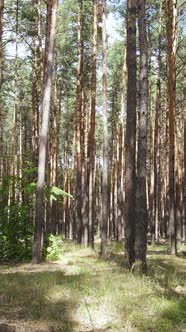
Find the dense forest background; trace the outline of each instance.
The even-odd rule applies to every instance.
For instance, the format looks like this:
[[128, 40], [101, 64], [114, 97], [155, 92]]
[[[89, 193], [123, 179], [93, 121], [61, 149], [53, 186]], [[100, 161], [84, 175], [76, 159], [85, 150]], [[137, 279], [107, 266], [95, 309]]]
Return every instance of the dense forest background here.
[[[73, 240], [82, 245], [94, 247], [94, 242], [101, 238], [101, 254], [107, 254], [107, 242], [114, 240], [120, 242], [125, 238], [125, 252], [126, 263], [130, 268], [137, 259], [142, 266], [142, 271], [146, 272], [146, 254], [147, 240], [153, 244], [169, 240], [168, 249], [174, 256], [186, 240], [186, 102], [186, 58], [185, 1], [133, 1], [125, 1], [77, 0], [50, 1], [32, 0], [1, 0], [0, 7], [0, 210], [0, 261], [32, 259], [35, 263], [48, 254], [53, 236], [60, 235], [64, 239]], [[113, 19], [117, 21], [117, 33], [113, 31], [112, 39], [107, 34], [107, 27]]]

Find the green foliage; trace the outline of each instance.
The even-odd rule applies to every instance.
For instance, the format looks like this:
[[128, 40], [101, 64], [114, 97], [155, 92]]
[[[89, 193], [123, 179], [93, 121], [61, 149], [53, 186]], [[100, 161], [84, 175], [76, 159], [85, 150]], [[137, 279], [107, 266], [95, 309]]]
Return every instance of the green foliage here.
[[0, 261], [4, 261], [13, 260], [19, 261], [31, 258], [31, 251], [33, 228], [32, 220], [31, 220], [33, 204], [33, 199], [30, 199], [30, 192], [25, 190], [25, 193], [23, 189], [24, 204], [18, 203], [18, 199], [20, 188], [20, 184], [22, 184], [19, 177], [15, 176], [4, 176], [1, 183], [0, 188], [0, 194], [1, 198], [0, 207]]
[[72, 198], [74, 197], [70, 194], [66, 192], [60, 188], [59, 188], [55, 186], [49, 187], [50, 186], [45, 186], [45, 195], [46, 199], [51, 200], [57, 201], [60, 202], [63, 200], [63, 197], [68, 197]]
[[61, 246], [62, 241], [60, 237], [57, 237], [51, 234], [49, 237], [49, 246], [47, 248], [47, 258], [53, 260], [55, 260], [59, 259], [62, 251]]
[[26, 184], [24, 188], [24, 192], [27, 194], [34, 194], [36, 192], [37, 184], [36, 182], [32, 182], [27, 184]]
[[[20, 179], [15, 176], [4, 176], [0, 188], [0, 195], [3, 199], [0, 209], [0, 261], [6, 261], [13, 260], [19, 261], [31, 258], [31, 252], [33, 237], [33, 211], [35, 200], [35, 195], [37, 187], [36, 181], [30, 182], [24, 179], [22, 182], [23, 188], [24, 204], [18, 203], [18, 192], [20, 183]], [[45, 185], [44, 192], [45, 198], [47, 201], [52, 200], [62, 203], [64, 197], [69, 196], [67, 197], [73, 198], [70, 194], [55, 186], [50, 187]], [[46, 254], [51, 259], [57, 259], [61, 250], [58, 246], [59, 240], [51, 236], [49, 239], [49, 247]], [[33, 167], [32, 163], [26, 162], [26, 166], [22, 172], [28, 176], [31, 175], [35, 172], [35, 168]], [[14, 199], [12, 199], [10, 206], [8, 203], [8, 198], [11, 190], [13, 190]]]
[[[60, 202], [62, 202], [62, 201], [64, 197], [68, 197], [73, 198], [73, 196], [69, 193], [66, 192], [60, 188], [55, 186], [50, 187], [50, 186], [45, 185], [44, 190], [45, 199], [48, 200], [52, 200]], [[32, 183], [27, 184], [24, 188], [25, 193], [30, 194], [35, 194], [36, 192], [37, 187], [37, 183], [36, 182], [32, 182]]]
[[12, 182], [13, 183], [17, 182], [17, 179], [18, 181], [17, 177], [13, 176], [4, 176], [2, 179], [2, 181], [0, 187], [0, 195], [5, 196], [7, 196], [9, 192], [9, 188]]
[[10, 205], [12, 206], [6, 207], [0, 211], [0, 261], [16, 260], [17, 261], [28, 259], [30, 259], [31, 255], [31, 251], [32, 237], [33, 228], [30, 219], [30, 206], [14, 205]]

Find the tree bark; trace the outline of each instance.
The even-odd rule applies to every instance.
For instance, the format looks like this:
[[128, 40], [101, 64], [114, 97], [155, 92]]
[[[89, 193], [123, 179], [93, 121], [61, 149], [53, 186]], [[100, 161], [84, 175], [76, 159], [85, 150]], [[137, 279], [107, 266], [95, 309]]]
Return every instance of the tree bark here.
[[[184, 69], [184, 230], [185, 232], [186, 224], [186, 64], [185, 62]], [[186, 234], [183, 234], [183, 238], [186, 238]]]
[[[49, 177], [50, 187], [54, 187], [52, 186], [58, 187], [57, 167], [58, 163], [59, 145], [59, 140], [60, 118], [60, 104], [58, 92], [57, 78], [57, 74], [55, 73], [56, 75], [53, 85], [54, 85], [53, 102], [53, 109], [52, 116], [50, 122], [50, 142], [49, 147], [50, 147], [49, 151], [50, 155], [49, 162]], [[54, 235], [58, 234], [57, 233], [57, 202], [51, 198], [50, 203], [50, 232]], [[57, 70], [57, 64], [55, 67], [55, 71]]]
[[139, 107], [138, 130], [138, 145], [137, 166], [136, 199], [136, 219], [135, 242], [135, 259], [139, 262], [140, 266], [139, 268], [142, 273], [146, 273], [147, 269], [146, 259], [147, 237], [147, 217], [146, 184], [146, 167], [147, 145], [147, 123], [148, 101], [148, 53], [147, 44], [146, 29], [145, 10], [146, 0], [138, 0], [138, 20], [139, 34], [140, 56], [140, 78], [139, 101]]
[[13, 176], [11, 192], [10, 197], [9, 205], [13, 202], [15, 203], [17, 200], [17, 194], [16, 187], [18, 179], [18, 148], [19, 150], [18, 133], [19, 125], [18, 118], [19, 114], [18, 113], [19, 109], [18, 105], [19, 103], [18, 82], [18, 78], [19, 72], [18, 74], [19, 60], [18, 48], [19, 40], [19, 30], [18, 32], [19, 24], [19, 0], [16, 0], [16, 31], [15, 48], [15, 52], [14, 83], [14, 104], [13, 121], [13, 125], [12, 146], [12, 159], [11, 163], [12, 163], [10, 171], [10, 176]]
[[82, 206], [82, 214], [83, 234], [83, 238], [82, 240], [84, 245], [87, 246], [88, 244], [88, 227], [89, 229], [88, 220], [88, 174], [87, 170], [88, 166], [87, 158], [87, 154], [88, 130], [88, 117], [89, 115], [86, 108], [86, 94], [85, 85], [83, 81], [83, 97], [82, 105], [83, 107], [82, 112], [82, 116], [81, 137], [81, 141], [82, 149], [81, 147], [82, 155], [82, 193], [83, 197]]
[[120, 241], [121, 242], [124, 237], [124, 160], [125, 156], [124, 145], [125, 129], [124, 120], [126, 109], [125, 103], [126, 97], [127, 74], [126, 59], [126, 46], [125, 44], [124, 54], [122, 82], [122, 86], [121, 105], [121, 109], [118, 130], [119, 149], [118, 154], [118, 172], [117, 183], [117, 187], [118, 215], [118, 241]]
[[34, 240], [32, 255], [32, 263], [39, 263], [41, 259], [42, 243], [43, 218], [43, 204], [44, 192], [45, 170], [46, 159], [47, 139], [48, 126], [49, 120], [49, 116], [51, 96], [52, 79], [53, 59], [54, 45], [56, 25], [57, 5], [57, 0], [49, 0], [49, 8], [51, 5], [51, 18], [49, 11], [47, 17], [48, 23], [51, 19], [50, 30], [48, 27], [47, 32], [50, 36], [47, 36], [48, 40], [48, 47], [46, 47], [46, 61], [44, 79], [44, 83], [42, 103], [42, 121], [40, 138], [39, 151], [38, 176], [37, 188], [36, 195], [36, 215], [35, 219]]
[[161, 50], [162, 28], [162, 1], [160, 1], [159, 16], [159, 25], [158, 46], [158, 69], [156, 87], [156, 110], [155, 119], [154, 140], [154, 182], [153, 203], [153, 215], [152, 226], [153, 224], [152, 231], [152, 243], [158, 242], [159, 226], [159, 189], [160, 191], [159, 184], [159, 179], [160, 173], [159, 175], [160, 159], [160, 131], [160, 122], [161, 100]]
[[33, 59], [32, 78], [32, 147], [34, 162], [34, 167], [38, 162], [36, 155], [37, 156], [38, 156], [39, 134], [39, 100], [37, 84], [37, 52], [35, 36], [34, 35], [32, 43], [33, 47]]
[[82, 155], [81, 135], [82, 113], [82, 101], [83, 79], [83, 45], [82, 26], [83, 28], [82, 21], [82, 0], [78, 0], [78, 56], [77, 79], [77, 87], [76, 122], [76, 176], [76, 191], [75, 195], [76, 199], [76, 219], [77, 239], [77, 243], [82, 243], [82, 213], [81, 215], [82, 209]]
[[36, 0], [37, 4], [37, 10], [38, 14], [37, 18], [38, 34], [39, 51], [40, 65], [40, 73], [41, 89], [41, 93], [43, 90], [43, 86], [44, 68], [43, 52], [42, 43], [42, 22], [41, 5], [41, 0]]
[[102, 210], [101, 233], [101, 253], [103, 256], [106, 252], [107, 240], [107, 235], [108, 213], [108, 140], [107, 117], [107, 47], [106, 24], [106, 0], [102, 0], [102, 91], [103, 113], [103, 166], [102, 189]]
[[126, 158], [125, 161], [125, 174], [126, 178], [125, 183], [126, 192], [125, 203], [126, 210], [125, 221], [125, 255], [126, 265], [131, 268], [135, 260], [134, 244], [135, 240], [135, 187], [136, 183], [135, 178], [136, 177], [135, 170], [136, 141], [136, 0], [128, 0], [127, 5], [127, 71], [128, 75], [127, 94], [127, 113], [126, 128], [125, 151]]
[[2, 67], [3, 51], [2, 39], [3, 33], [3, 20], [4, 4], [4, 0], [1, 0], [0, 5], [0, 84], [2, 84]]
[[90, 124], [88, 144], [89, 154], [88, 152], [89, 166], [89, 171], [88, 169], [89, 177], [89, 232], [89, 245], [93, 247], [94, 245], [94, 222], [95, 212], [94, 214], [95, 206], [95, 180], [94, 182], [95, 176], [95, 118], [96, 96], [96, 73], [97, 53], [97, 49], [98, 27], [98, 4], [97, 0], [93, 0], [94, 14], [94, 23], [93, 42], [92, 65], [91, 88], [91, 94], [90, 117]]
[[[0, 166], [0, 184], [1, 184], [3, 176], [4, 171], [3, 158], [3, 141], [4, 123], [4, 118], [2, 102], [2, 96], [0, 95], [0, 153], [1, 157]], [[1, 1], [0, 2], [0, 92], [1, 94], [2, 88], [2, 75], [3, 57], [3, 47], [2, 43], [3, 31], [3, 18], [4, 4], [4, 0], [3, 0]]]
[[169, 197], [170, 203], [169, 216], [170, 214], [169, 223], [169, 242], [170, 252], [173, 256], [177, 253], [176, 242], [176, 229], [175, 206], [175, 119], [176, 97], [176, 9], [177, 1], [173, 0], [166, 0], [166, 27], [167, 49], [167, 105], [169, 117]]

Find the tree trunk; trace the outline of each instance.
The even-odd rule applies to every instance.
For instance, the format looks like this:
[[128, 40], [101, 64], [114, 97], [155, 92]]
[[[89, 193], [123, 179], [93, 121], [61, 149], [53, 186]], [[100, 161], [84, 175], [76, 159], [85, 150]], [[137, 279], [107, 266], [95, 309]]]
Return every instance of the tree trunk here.
[[19, 150], [18, 133], [19, 124], [18, 119], [19, 102], [18, 91], [18, 72], [19, 60], [18, 55], [19, 57], [18, 51], [19, 37], [18, 33], [19, 21], [19, 0], [17, 0], [16, 3], [16, 30], [15, 51], [15, 64], [14, 83], [14, 104], [13, 121], [13, 125], [12, 146], [12, 159], [11, 163], [12, 163], [10, 171], [10, 176], [13, 176], [12, 185], [10, 196], [9, 205], [13, 202], [14, 204], [17, 200], [17, 190], [16, 190], [18, 178], [18, 148]]
[[117, 239], [120, 243], [122, 241], [123, 235], [123, 192], [123, 185], [122, 180], [123, 176], [122, 171], [123, 173], [122, 167], [123, 169], [123, 154], [124, 156], [123, 147], [123, 123], [120, 123], [119, 126], [119, 134], [118, 141], [119, 139], [118, 146], [118, 169], [117, 174], [118, 172], [117, 181], [117, 192], [118, 212], [118, 226]]
[[146, 273], [147, 269], [146, 260], [147, 236], [147, 212], [146, 189], [146, 167], [147, 145], [147, 123], [148, 101], [148, 55], [147, 42], [146, 31], [145, 10], [146, 0], [139, 0], [138, 4], [138, 20], [139, 34], [140, 56], [140, 79], [139, 102], [139, 107], [138, 130], [138, 145], [137, 168], [136, 205], [136, 220], [135, 243], [135, 258], [139, 261], [140, 267], [140, 272]]
[[88, 244], [88, 174], [87, 169], [88, 165], [87, 160], [87, 152], [88, 132], [88, 113], [86, 107], [86, 100], [85, 85], [83, 81], [83, 99], [82, 103], [83, 107], [82, 114], [81, 138], [81, 142], [82, 148], [81, 147], [82, 155], [82, 194], [83, 198], [82, 207], [82, 214], [83, 234], [83, 238], [82, 240], [84, 245], [87, 246]]
[[126, 207], [125, 236], [125, 253], [126, 265], [131, 268], [135, 260], [134, 244], [135, 238], [135, 187], [136, 183], [135, 178], [135, 165], [136, 143], [136, 0], [128, 0], [127, 5], [127, 69], [128, 73], [127, 96], [127, 113], [126, 128], [125, 151], [126, 158], [125, 161], [125, 174], [126, 178], [125, 183], [126, 192], [125, 203]]
[[175, 215], [177, 222], [176, 237], [177, 235], [177, 244], [179, 250], [182, 243], [182, 214], [181, 203], [182, 201], [181, 196], [182, 188], [180, 178], [180, 173], [181, 173], [179, 169], [179, 156], [178, 151], [174, 151], [177, 153], [175, 155], [177, 159], [177, 165], [175, 173], [175, 208], [176, 210]]
[[122, 241], [124, 237], [124, 159], [125, 155], [124, 146], [125, 129], [124, 124], [124, 118], [126, 110], [125, 102], [126, 98], [126, 91], [127, 77], [126, 56], [126, 46], [125, 44], [124, 55], [123, 69], [122, 82], [122, 86], [121, 105], [121, 109], [119, 123], [118, 134], [119, 146], [118, 167], [117, 188], [118, 186], [117, 191], [118, 199], [117, 197], [118, 205], [118, 241]]
[[77, 89], [76, 122], [76, 167], [76, 191], [75, 195], [76, 199], [76, 219], [77, 239], [77, 243], [81, 243], [82, 239], [82, 213], [81, 215], [82, 209], [82, 155], [81, 147], [82, 149], [81, 140], [81, 134], [82, 112], [82, 100], [83, 78], [83, 50], [82, 27], [83, 27], [82, 20], [82, 0], [78, 0], [78, 56], [77, 79]]
[[94, 220], [95, 212], [94, 214], [95, 206], [95, 184], [94, 180], [95, 176], [95, 117], [96, 95], [96, 73], [97, 53], [97, 49], [98, 27], [98, 4], [97, 0], [93, 0], [94, 14], [94, 23], [93, 42], [92, 65], [91, 88], [91, 94], [90, 117], [90, 124], [88, 144], [89, 154], [88, 152], [89, 166], [89, 171], [88, 169], [89, 177], [89, 241], [89, 245], [93, 247], [94, 245]]
[[4, 0], [1, 0], [0, 3], [0, 84], [2, 84], [2, 67], [3, 51], [2, 39], [3, 33], [3, 20], [4, 4]]
[[43, 90], [43, 86], [44, 68], [43, 54], [42, 41], [42, 22], [41, 5], [41, 0], [36, 0], [37, 2], [37, 10], [38, 14], [37, 18], [38, 32], [38, 37], [39, 49], [40, 67], [40, 73], [41, 89], [41, 93]]
[[107, 240], [107, 235], [108, 213], [108, 140], [107, 117], [107, 47], [106, 24], [106, 0], [102, 0], [102, 91], [103, 113], [103, 167], [102, 190], [102, 210], [101, 233], [101, 253], [103, 256], [106, 252]]
[[[50, 156], [49, 161], [49, 179], [50, 187], [54, 187], [53, 186], [57, 187], [58, 186], [57, 171], [58, 160], [59, 142], [60, 114], [59, 116], [60, 108], [60, 104], [58, 95], [57, 76], [56, 74], [55, 80], [53, 86], [54, 84], [53, 110], [51, 119], [50, 124], [50, 141], [49, 148], [50, 146], [49, 152]], [[54, 235], [56, 235], [57, 231], [57, 203], [55, 200], [51, 199], [49, 209], [50, 207], [50, 218], [49, 222], [50, 228], [50, 232]]]
[[153, 229], [153, 204], [154, 182], [154, 136], [153, 123], [152, 102], [152, 80], [151, 75], [152, 69], [152, 59], [151, 61], [152, 53], [152, 45], [151, 36], [150, 25], [148, 25], [148, 40], [149, 48], [148, 57], [149, 61], [148, 66], [149, 70], [148, 95], [148, 121], [147, 119], [148, 125], [148, 152], [149, 168], [148, 189], [148, 229], [150, 233], [151, 237], [151, 243], [153, 244], [155, 241]]
[[170, 251], [173, 256], [177, 253], [176, 244], [176, 230], [175, 207], [175, 118], [176, 96], [176, 2], [178, 1], [172, 0], [166, 0], [166, 27], [167, 49], [167, 106], [169, 114], [169, 195], [170, 203], [169, 216], [170, 214], [169, 223], [169, 241]]
[[37, 79], [37, 54], [36, 41], [34, 36], [33, 38], [33, 43], [32, 41], [33, 47], [33, 59], [32, 78], [32, 147], [34, 162], [34, 168], [36, 164], [37, 166], [38, 161], [37, 159], [38, 153], [38, 149], [39, 141], [38, 143], [39, 137], [39, 100], [38, 96]]
[[159, 25], [158, 46], [158, 69], [156, 87], [156, 109], [155, 120], [154, 141], [154, 183], [153, 204], [153, 215], [152, 226], [153, 224], [152, 231], [152, 242], [154, 243], [158, 241], [159, 227], [159, 189], [160, 191], [159, 184], [159, 176], [160, 178], [159, 170], [160, 164], [159, 166], [160, 152], [160, 122], [161, 100], [161, 50], [162, 28], [162, 1], [160, 1], [159, 18]]
[[39, 263], [41, 259], [42, 243], [43, 217], [43, 204], [44, 192], [45, 170], [46, 157], [47, 141], [47, 136], [49, 119], [50, 103], [51, 97], [52, 77], [53, 59], [54, 45], [56, 24], [57, 6], [57, 0], [50, 0], [48, 5], [52, 7], [51, 12], [51, 17], [48, 11], [47, 19], [48, 23], [51, 22], [50, 27], [46, 30], [50, 37], [46, 36], [49, 40], [48, 47], [46, 47], [46, 61], [44, 79], [44, 83], [42, 103], [42, 121], [40, 138], [39, 153], [38, 174], [38, 178], [36, 196], [36, 215], [35, 219], [34, 240], [32, 255], [32, 263]]
[[[185, 233], [186, 225], [186, 64], [185, 62], [184, 69], [184, 231]], [[183, 238], [185, 239], [186, 238], [186, 234], [183, 234]]]
[[2, 97], [1, 93], [2, 89], [2, 75], [3, 57], [3, 47], [2, 43], [3, 29], [3, 18], [4, 4], [4, 0], [0, 1], [0, 153], [1, 157], [0, 166], [0, 185], [3, 177], [4, 164], [3, 166], [3, 140], [4, 122], [4, 117], [2, 103]]

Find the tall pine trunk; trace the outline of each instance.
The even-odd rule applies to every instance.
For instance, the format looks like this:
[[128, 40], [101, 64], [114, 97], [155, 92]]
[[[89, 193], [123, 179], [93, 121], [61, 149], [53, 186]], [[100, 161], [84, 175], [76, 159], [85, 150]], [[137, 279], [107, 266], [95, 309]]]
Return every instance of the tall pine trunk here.
[[37, 158], [38, 154], [39, 126], [39, 100], [37, 83], [37, 54], [36, 39], [34, 35], [32, 43], [33, 53], [33, 59], [32, 78], [32, 148], [34, 161], [34, 165], [35, 167], [38, 162]]
[[39, 50], [40, 68], [40, 73], [41, 89], [41, 93], [43, 90], [43, 86], [44, 68], [43, 50], [42, 43], [42, 18], [41, 1], [43, 0], [36, 0], [37, 4], [37, 24], [38, 38]]
[[175, 208], [175, 119], [176, 97], [176, 5], [177, 1], [173, 0], [166, 0], [166, 27], [167, 49], [167, 105], [169, 120], [169, 199], [170, 203], [169, 214], [169, 245], [171, 254], [175, 255], [177, 251], [176, 246], [176, 231]]
[[146, 273], [147, 269], [146, 260], [147, 236], [147, 217], [146, 182], [146, 167], [147, 145], [147, 122], [148, 100], [148, 55], [147, 42], [146, 31], [145, 8], [146, 0], [138, 0], [138, 20], [139, 34], [140, 56], [140, 77], [139, 98], [139, 102], [138, 135], [138, 145], [137, 168], [136, 195], [136, 219], [135, 242], [135, 259], [139, 261], [140, 267], [140, 272]]
[[107, 239], [107, 235], [108, 213], [108, 141], [107, 118], [107, 47], [106, 24], [106, 0], [102, 0], [102, 91], [103, 113], [103, 166], [102, 189], [102, 209], [101, 232], [101, 252], [103, 255], [106, 253]]
[[[60, 107], [59, 94], [57, 80], [57, 76], [56, 71], [57, 65], [56, 63], [55, 74], [55, 78], [53, 81], [53, 104], [52, 113], [50, 119], [50, 126], [49, 133], [50, 137], [49, 146], [49, 181], [50, 187], [58, 187], [57, 165], [58, 165], [59, 144], [59, 140], [60, 118]], [[47, 233], [51, 233], [56, 236], [58, 223], [57, 222], [57, 203], [54, 199], [50, 199], [49, 210], [49, 232]]]
[[159, 157], [160, 151], [160, 122], [161, 100], [161, 50], [162, 28], [162, 1], [160, 1], [159, 18], [159, 26], [158, 47], [158, 69], [156, 87], [156, 110], [155, 119], [154, 140], [154, 184], [153, 205], [153, 214], [152, 219], [153, 217], [152, 223], [153, 227], [152, 228], [152, 243], [154, 243], [158, 240], [159, 228], [159, 189], [160, 191], [159, 184], [159, 176], [160, 178], [159, 170], [160, 164], [159, 166], [160, 155]]
[[83, 49], [82, 26], [82, 0], [78, 0], [78, 56], [77, 79], [77, 89], [76, 122], [76, 177], [76, 194], [75, 192], [76, 200], [76, 220], [77, 238], [77, 242], [81, 244], [82, 238], [82, 183], [82, 154], [81, 147], [82, 149], [81, 140], [81, 133], [82, 111], [82, 100], [83, 78]]
[[[184, 69], [184, 226], [183, 228], [185, 233], [186, 223], [186, 64], [185, 62]], [[186, 234], [183, 234], [183, 238], [185, 239], [186, 238]]]
[[43, 206], [44, 192], [45, 170], [46, 159], [47, 139], [48, 127], [51, 96], [52, 82], [53, 55], [54, 49], [54, 45], [56, 25], [57, 5], [57, 0], [49, 0], [49, 7], [52, 10], [48, 12], [47, 19], [47, 32], [49, 36], [46, 36], [48, 43], [45, 50], [46, 54], [44, 82], [42, 102], [42, 121], [40, 138], [39, 151], [38, 176], [37, 188], [36, 195], [36, 215], [35, 219], [34, 240], [32, 255], [32, 263], [39, 263], [41, 259], [42, 243], [43, 220], [44, 218]]
[[2, 75], [3, 57], [3, 47], [2, 43], [3, 29], [3, 18], [4, 4], [4, 0], [1, 0], [0, 3], [0, 153], [1, 157], [0, 166], [0, 185], [3, 177], [4, 166], [3, 161], [3, 140], [4, 122], [4, 117], [2, 103], [2, 97], [1, 93], [2, 89]]
[[88, 134], [88, 117], [89, 115], [87, 111], [86, 102], [86, 90], [85, 83], [83, 80], [83, 87], [82, 94], [83, 98], [82, 99], [82, 107], [83, 107], [82, 111], [82, 115], [81, 136], [81, 142], [82, 148], [81, 146], [82, 156], [82, 193], [83, 197], [82, 206], [82, 215], [83, 233], [83, 237], [82, 241], [85, 246], [89, 245], [88, 244], [88, 177], [87, 166], [88, 168], [87, 156], [88, 148], [87, 150]]
[[126, 46], [125, 44], [124, 54], [122, 82], [122, 86], [121, 105], [121, 110], [119, 119], [118, 134], [119, 145], [118, 148], [119, 149], [118, 154], [118, 171], [117, 184], [117, 188], [118, 214], [118, 241], [122, 241], [124, 237], [124, 158], [125, 154], [124, 147], [124, 139], [125, 133], [124, 118], [126, 109], [125, 109], [126, 91], [127, 76], [126, 59]]
[[126, 128], [125, 149], [125, 153], [126, 157], [125, 162], [125, 177], [126, 175], [125, 184], [125, 190], [126, 195], [125, 200], [126, 209], [125, 222], [125, 255], [126, 265], [131, 268], [135, 260], [134, 244], [135, 240], [135, 187], [136, 183], [135, 178], [135, 166], [136, 144], [136, 0], [128, 0], [127, 5], [127, 71], [128, 75], [127, 94], [127, 113]]
[[16, 190], [18, 178], [18, 149], [19, 145], [18, 140], [18, 127], [19, 129], [18, 114], [19, 109], [18, 104], [19, 104], [18, 87], [18, 78], [19, 56], [18, 52], [19, 38], [19, 30], [18, 32], [19, 24], [19, 0], [17, 0], [16, 3], [16, 29], [15, 50], [15, 54], [14, 75], [14, 103], [13, 120], [13, 124], [12, 145], [12, 156], [10, 172], [10, 176], [12, 176], [13, 177], [12, 182], [12, 188], [10, 185], [9, 200], [9, 206], [13, 203], [17, 202], [17, 190]]
[[3, 20], [4, 4], [4, 0], [1, 0], [0, 3], [0, 84], [2, 84], [2, 67], [3, 51], [2, 39], [3, 33]]
[[94, 229], [95, 207], [95, 153], [95, 119], [96, 97], [96, 73], [97, 53], [97, 49], [98, 27], [98, 4], [97, 0], [93, 0], [94, 16], [94, 21], [93, 42], [92, 65], [91, 87], [90, 120], [90, 125], [88, 142], [88, 146], [89, 152], [88, 151], [89, 167], [88, 171], [89, 183], [89, 239], [88, 241], [90, 246], [94, 247]]

